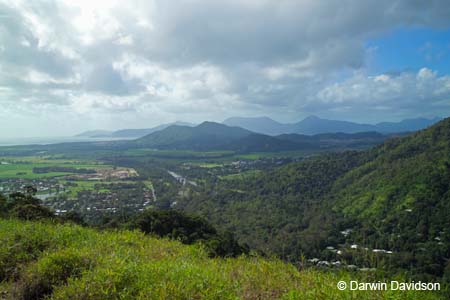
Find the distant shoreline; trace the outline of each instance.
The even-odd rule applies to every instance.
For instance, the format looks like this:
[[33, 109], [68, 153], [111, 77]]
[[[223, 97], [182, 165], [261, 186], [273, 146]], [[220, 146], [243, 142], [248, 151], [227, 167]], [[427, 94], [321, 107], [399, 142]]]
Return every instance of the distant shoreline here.
[[114, 141], [121, 140], [136, 139], [134, 138], [130, 138], [122, 137], [118, 138], [110, 137], [97, 137], [93, 138], [85, 137], [34, 137], [32, 138], [0, 138], [0, 147], [11, 146], [37, 145], [42, 145], [63, 143], [76, 142], [84, 142], [107, 141]]

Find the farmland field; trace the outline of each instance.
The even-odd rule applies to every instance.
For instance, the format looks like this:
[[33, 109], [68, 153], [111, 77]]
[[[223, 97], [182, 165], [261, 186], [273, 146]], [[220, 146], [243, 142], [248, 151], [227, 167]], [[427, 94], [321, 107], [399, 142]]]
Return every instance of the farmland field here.
[[36, 179], [37, 178], [56, 177], [71, 174], [71, 172], [56, 172], [40, 173], [40, 174], [33, 172], [33, 168], [46, 168], [58, 166], [69, 168], [84, 169], [97, 169], [111, 167], [95, 161], [83, 161], [60, 159], [50, 159], [47, 157], [36, 157], [32, 156], [30, 157], [16, 157], [0, 158], [0, 179], [11, 178]]

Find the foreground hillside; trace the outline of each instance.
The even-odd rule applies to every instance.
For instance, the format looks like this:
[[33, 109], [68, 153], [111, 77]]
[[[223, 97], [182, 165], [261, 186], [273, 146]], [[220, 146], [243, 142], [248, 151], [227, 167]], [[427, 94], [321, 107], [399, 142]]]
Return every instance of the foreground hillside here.
[[[269, 260], [256, 257], [242, 257], [234, 259], [210, 259], [200, 245], [187, 246], [175, 241], [153, 238], [136, 231], [98, 231], [78, 226], [11, 220], [0, 220], [0, 294], [3, 299], [107, 299], [362, 299], [439, 299], [438, 295], [431, 292], [378, 292], [370, 291], [358, 292], [340, 291], [335, 287], [338, 280], [356, 280], [357, 274], [342, 273], [336, 274], [310, 270], [299, 271], [293, 266], [277, 260]], [[373, 278], [360, 279], [366, 281]]]

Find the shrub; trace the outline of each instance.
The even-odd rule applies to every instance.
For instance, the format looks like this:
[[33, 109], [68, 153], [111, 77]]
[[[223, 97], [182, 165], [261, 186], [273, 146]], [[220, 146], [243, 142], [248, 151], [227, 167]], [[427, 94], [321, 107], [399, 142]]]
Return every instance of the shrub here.
[[25, 204], [27, 205], [19, 205], [14, 207], [10, 213], [10, 217], [15, 217], [24, 220], [37, 220], [53, 218], [54, 216], [53, 212], [49, 209], [48, 208], [43, 206], [30, 204]]
[[48, 254], [24, 270], [17, 286], [14, 292], [15, 299], [31, 300], [38, 299], [42, 299], [46, 296], [52, 293], [53, 287], [67, 282], [68, 278], [80, 276], [83, 271], [92, 267], [92, 261], [95, 257], [89, 250], [83, 249], [76, 249], [70, 248]]

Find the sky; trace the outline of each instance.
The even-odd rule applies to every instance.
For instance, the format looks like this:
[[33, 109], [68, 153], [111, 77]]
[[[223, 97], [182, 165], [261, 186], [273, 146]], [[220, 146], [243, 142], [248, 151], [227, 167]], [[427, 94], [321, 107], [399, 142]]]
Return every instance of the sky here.
[[42, 1], [0, 0], [0, 137], [65, 136], [93, 129], [146, 128], [175, 121], [200, 122], [207, 120], [220, 121], [233, 116], [268, 116], [280, 122], [296, 122], [311, 114], [325, 118], [370, 123], [420, 117], [450, 116], [450, 4], [448, 0], [322, 0], [179, 0], [175, 1], [153, 0], [92, 0]]

